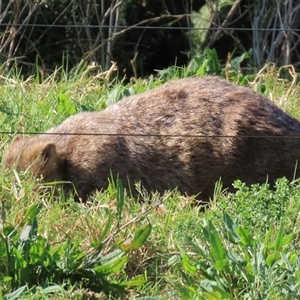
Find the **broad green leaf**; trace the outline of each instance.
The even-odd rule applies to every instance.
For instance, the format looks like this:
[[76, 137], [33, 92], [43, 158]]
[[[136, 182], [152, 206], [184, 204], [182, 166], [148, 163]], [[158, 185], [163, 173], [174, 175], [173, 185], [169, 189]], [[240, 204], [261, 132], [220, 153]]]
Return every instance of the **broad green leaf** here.
[[204, 60], [200, 68], [198, 69], [196, 74], [199, 76], [203, 76], [207, 75], [207, 70], [206, 72], [208, 64], [209, 63], [207, 59], [205, 60]]
[[228, 259], [232, 261], [236, 264], [240, 266], [242, 266], [246, 265], [247, 261], [246, 261], [244, 256], [241, 256], [237, 253], [233, 251], [228, 251], [227, 258], [228, 256]]
[[76, 113], [76, 108], [74, 104], [69, 98], [66, 94], [62, 93], [60, 93], [58, 97], [58, 103], [57, 110], [61, 115], [65, 115], [68, 116], [72, 115]]
[[189, 300], [190, 299], [198, 299], [194, 296], [198, 294], [196, 290], [193, 287], [189, 286], [183, 286], [179, 284], [176, 284], [176, 288], [179, 293], [180, 293], [181, 299]]
[[192, 275], [197, 271], [197, 267], [194, 265], [190, 264], [190, 260], [189, 256], [185, 253], [184, 252], [182, 259], [183, 266], [186, 272], [187, 272]]
[[5, 225], [3, 229], [3, 232], [5, 236], [10, 236], [11, 239], [12, 237], [17, 235], [17, 231], [16, 231], [15, 227], [14, 227], [11, 225]]
[[272, 231], [270, 230], [268, 230], [265, 235], [264, 244], [268, 246], [266, 247], [270, 249], [273, 248], [274, 245], [273, 244], [269, 244], [270, 238], [271, 240]]
[[131, 251], [135, 250], [139, 248], [145, 243], [149, 236], [151, 232], [152, 228], [151, 224], [149, 223], [137, 229], [134, 236], [132, 240], [128, 240], [123, 243], [120, 247], [120, 249], [127, 252], [127, 251]]
[[167, 266], [170, 267], [174, 266], [181, 262], [181, 256], [179, 255], [174, 255], [170, 257], [167, 262]]
[[[276, 239], [273, 244], [267, 245], [267, 248], [272, 249], [276, 250], [274, 251], [278, 251], [280, 250], [282, 246], [289, 244], [290, 242], [294, 237], [294, 234], [284, 235], [284, 231], [283, 224], [281, 221], [280, 225], [277, 236], [276, 235]], [[271, 235], [272, 231], [270, 231], [272, 230], [268, 231], [268, 235]]]
[[25, 214], [24, 219], [21, 224], [23, 225], [27, 223], [28, 224], [32, 224], [36, 218], [41, 209], [41, 205], [33, 204], [35, 205], [33, 205], [27, 209]]
[[118, 285], [125, 287], [133, 287], [140, 286], [146, 283], [147, 282], [147, 278], [144, 278], [146, 277], [142, 275], [138, 275], [136, 276], [132, 279], [129, 281], [123, 281]]
[[292, 233], [288, 235], [285, 235], [282, 240], [281, 245], [282, 246], [289, 244], [294, 238], [294, 234]]
[[120, 258], [124, 255], [124, 252], [122, 250], [118, 249], [114, 250], [114, 251], [109, 253], [104, 256], [101, 257], [98, 262], [100, 264], [98, 265], [103, 265], [114, 260], [116, 260]]
[[110, 261], [112, 262], [107, 262], [106, 264], [94, 267], [93, 269], [97, 274], [98, 275], [102, 276], [106, 276], [117, 272], [123, 270], [124, 267], [128, 260], [128, 257], [124, 256], [116, 260]]
[[293, 265], [297, 262], [298, 258], [298, 255], [294, 253], [292, 254], [291, 255], [289, 259], [289, 262]]
[[6, 282], [8, 282], [12, 280], [12, 277], [8, 276], [3, 276], [2, 278], [1, 276], [1, 281]]
[[105, 227], [98, 240], [98, 241], [92, 243], [92, 245], [95, 249], [100, 250], [102, 247], [102, 243], [107, 236], [111, 228], [112, 222], [112, 216], [110, 210], [108, 213], [108, 218]]
[[233, 243], [237, 243], [240, 241], [240, 237], [236, 234], [236, 230], [237, 226], [236, 225], [232, 220], [228, 214], [224, 213], [223, 216], [223, 221], [225, 225], [225, 228], [227, 232], [228, 236], [227, 236], [229, 241]]
[[22, 249], [13, 248], [12, 251], [12, 255], [14, 258], [15, 267], [17, 270], [21, 270], [22, 268], [26, 267], [26, 261], [24, 259], [23, 252], [22, 254]]
[[214, 261], [215, 261], [215, 266], [217, 270], [221, 270], [225, 268], [228, 264], [228, 261], [226, 257], [227, 253], [226, 249], [224, 248], [220, 238], [217, 231], [211, 222], [209, 222], [208, 227], [203, 229], [204, 234], [210, 246], [210, 252]]
[[236, 230], [236, 232], [240, 238], [240, 242], [245, 246], [252, 246], [254, 243], [254, 239], [252, 238], [248, 229], [242, 227], [238, 227]]
[[266, 263], [268, 266], [272, 266], [280, 257], [280, 253], [277, 251], [274, 252], [268, 255], [266, 259]]
[[295, 275], [294, 273], [295, 281], [299, 283], [300, 281], [300, 270], [295, 270]]
[[7, 300], [17, 300], [22, 298], [20, 297], [23, 293], [26, 289], [27, 291], [27, 287], [26, 285], [21, 287], [20, 288], [13, 292], [5, 295], [4, 299]]
[[201, 287], [204, 291], [203, 294], [210, 300], [232, 300], [234, 299], [226, 290], [219, 286], [217, 282], [210, 280], [203, 280], [201, 283]]
[[220, 74], [221, 72], [221, 68], [220, 61], [219, 61], [217, 53], [215, 49], [207, 49], [207, 54], [210, 60], [210, 67], [208, 71], [209, 74], [213, 74], [212, 73], [216, 74]]
[[236, 57], [230, 61], [230, 65], [232, 70], [237, 71], [241, 70], [240, 69], [240, 66], [242, 62], [246, 59], [250, 57], [249, 53], [247, 52], [244, 53], [240, 56]]
[[205, 297], [209, 300], [232, 300], [235, 299], [228, 294], [224, 292], [225, 293], [221, 293], [220, 291], [215, 291], [211, 292], [205, 292], [202, 294], [206, 296]]
[[258, 275], [264, 274], [266, 263], [265, 256], [264, 251], [265, 253], [265, 248], [264, 244], [259, 244], [257, 248], [254, 253], [253, 261], [252, 265], [253, 273], [256, 277]]
[[280, 226], [278, 232], [274, 245], [275, 250], [278, 251], [282, 244], [283, 234], [284, 236], [283, 222], [280, 222]]
[[60, 292], [63, 292], [64, 290], [62, 285], [53, 285], [49, 286], [45, 288], [44, 287], [42, 291], [43, 293], [44, 294], [48, 294]]
[[209, 300], [223, 300], [222, 295], [221, 293], [217, 291], [212, 291], [214, 292], [204, 292], [203, 295]]

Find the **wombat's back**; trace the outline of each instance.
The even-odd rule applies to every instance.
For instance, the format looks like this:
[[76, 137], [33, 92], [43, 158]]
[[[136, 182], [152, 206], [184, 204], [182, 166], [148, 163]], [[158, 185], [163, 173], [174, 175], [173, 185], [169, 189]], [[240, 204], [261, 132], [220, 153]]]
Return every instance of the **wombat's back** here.
[[269, 100], [251, 89], [234, 84], [215, 76], [187, 78], [169, 82], [147, 92], [125, 98], [117, 103], [108, 107], [105, 111], [107, 116], [120, 123], [123, 129], [136, 132], [142, 129], [142, 133], [165, 134], [178, 132], [179, 135], [199, 134], [208, 135], [230, 135], [255, 133], [259, 135], [295, 135], [300, 134], [299, 122], [285, 113]]

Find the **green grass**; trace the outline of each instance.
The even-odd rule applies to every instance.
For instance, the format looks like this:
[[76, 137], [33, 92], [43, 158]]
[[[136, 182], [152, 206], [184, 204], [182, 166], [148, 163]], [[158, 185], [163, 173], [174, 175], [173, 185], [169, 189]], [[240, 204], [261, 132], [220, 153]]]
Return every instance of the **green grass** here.
[[[29, 174], [18, 174], [7, 172], [0, 177], [0, 207], [1, 211], [0, 242], [0, 299], [130, 299], [216, 299], [300, 299], [300, 262], [299, 258], [300, 198], [299, 181], [289, 182], [283, 178], [278, 180], [275, 189], [271, 190], [267, 184], [248, 187], [238, 180], [234, 183], [238, 192], [226, 196], [219, 182], [210, 206], [205, 209], [192, 205], [193, 199], [182, 196], [176, 191], [168, 191], [162, 196], [147, 194], [140, 189], [141, 204], [127, 195], [118, 180], [112, 180], [108, 189], [95, 194], [84, 204], [75, 202], [72, 196], [66, 197], [52, 184], [45, 184], [31, 178]], [[128, 85], [116, 79], [109, 83], [98, 77], [93, 77], [83, 70], [75, 70], [69, 74], [56, 73], [41, 81], [38, 77], [25, 80], [14, 73], [0, 79], [0, 115], [1, 131], [13, 133], [1, 135], [1, 153], [17, 132], [32, 132], [43, 131], [59, 123], [70, 115], [83, 110], [100, 110], [129, 94], [140, 93], [171, 79], [198, 74], [217, 73], [222, 76], [226, 75], [219, 65], [210, 61], [215, 56], [212, 52], [205, 57], [199, 58], [190, 68], [184, 69], [173, 67], [145, 80], [133, 80]], [[299, 87], [295, 84], [291, 90], [291, 81], [280, 79], [280, 71], [269, 66], [256, 75], [242, 76], [238, 70], [228, 70], [229, 80], [244, 84], [252, 84], [253, 88], [267, 96], [295, 117], [300, 118], [300, 108], [297, 104]], [[197, 67], [204, 58], [205, 64]]]

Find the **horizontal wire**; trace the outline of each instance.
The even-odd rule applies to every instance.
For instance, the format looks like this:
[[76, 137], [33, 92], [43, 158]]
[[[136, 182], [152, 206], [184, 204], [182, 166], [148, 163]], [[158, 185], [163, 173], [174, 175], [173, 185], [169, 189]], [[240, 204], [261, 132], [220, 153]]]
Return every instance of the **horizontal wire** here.
[[163, 29], [174, 30], [207, 30], [205, 31], [214, 30], [231, 30], [238, 31], [236, 30], [247, 31], [270, 31], [285, 32], [287, 31], [300, 32], [300, 28], [256, 28], [248, 27], [244, 28], [236, 27], [202, 27], [180, 26], [169, 26], [171, 27], [163, 26], [145, 26], [133, 25], [129, 26], [123, 25], [98, 25], [76, 24], [25, 24], [19, 23], [15, 24], [5, 23], [0, 23], [0, 27], [10, 26], [25, 27], [43, 27], [52, 28], [50, 27], [57, 28], [109, 28], [124, 29], [128, 28], [133, 29], [146, 29], [159, 30]]
[[73, 136], [102, 136], [125, 137], [160, 137], [179, 138], [183, 137], [190, 138], [263, 138], [268, 139], [266, 138], [277, 139], [300, 139], [300, 135], [290, 136], [277, 136], [271, 135], [273, 136], [259, 135], [261, 136], [253, 135], [243, 135], [239, 136], [235, 135], [196, 135], [190, 134], [186, 135], [174, 134], [176, 135], [168, 134], [138, 134], [132, 133], [134, 134], [112, 133], [78, 133], [72, 132], [68, 133], [62, 132], [54, 132], [56, 133], [48, 132], [18, 132], [0, 131], [0, 135], [16, 135], [14, 134], [21, 135], [50, 135]]

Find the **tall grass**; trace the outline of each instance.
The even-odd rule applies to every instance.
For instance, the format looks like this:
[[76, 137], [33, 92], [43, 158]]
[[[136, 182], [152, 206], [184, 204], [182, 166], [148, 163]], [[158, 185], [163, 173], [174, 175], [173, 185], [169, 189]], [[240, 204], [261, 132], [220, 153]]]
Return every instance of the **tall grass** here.
[[[291, 182], [281, 178], [272, 191], [268, 184], [248, 186], [237, 180], [235, 184], [237, 193], [226, 195], [222, 190], [221, 183], [217, 183], [215, 194], [210, 205], [205, 209], [192, 205], [193, 199], [181, 195], [176, 191], [166, 191], [164, 195], [147, 194], [137, 185], [142, 202], [138, 202], [127, 193], [117, 179], [111, 179], [108, 189], [94, 194], [86, 204], [75, 202], [72, 195], [65, 197], [54, 184], [45, 184], [25, 174], [7, 172], [0, 177], [1, 224], [0, 229], [0, 299], [128, 299], [255, 299], [299, 299], [300, 293], [299, 229], [300, 193], [298, 180]], [[240, 84], [249, 85], [269, 97], [286, 111], [299, 118], [298, 85], [293, 80], [294, 72], [290, 69], [291, 81], [281, 78], [281, 71], [269, 66], [263, 69], [259, 74], [243, 76], [237, 68], [222, 69], [216, 61], [214, 52], [208, 52], [184, 69], [173, 67], [159, 72], [146, 80], [132, 80], [128, 85], [117, 79], [108, 82], [99, 76], [89, 74], [84, 67], [67, 74], [55, 73], [42, 82], [37, 78], [22, 79], [17, 72], [7, 77], [0, 77], [0, 112], [1, 136], [1, 153], [12, 139], [15, 132], [39, 132], [59, 123], [70, 115], [85, 110], [100, 110], [128, 95], [142, 92], [173, 79], [186, 76], [216, 73]]]

